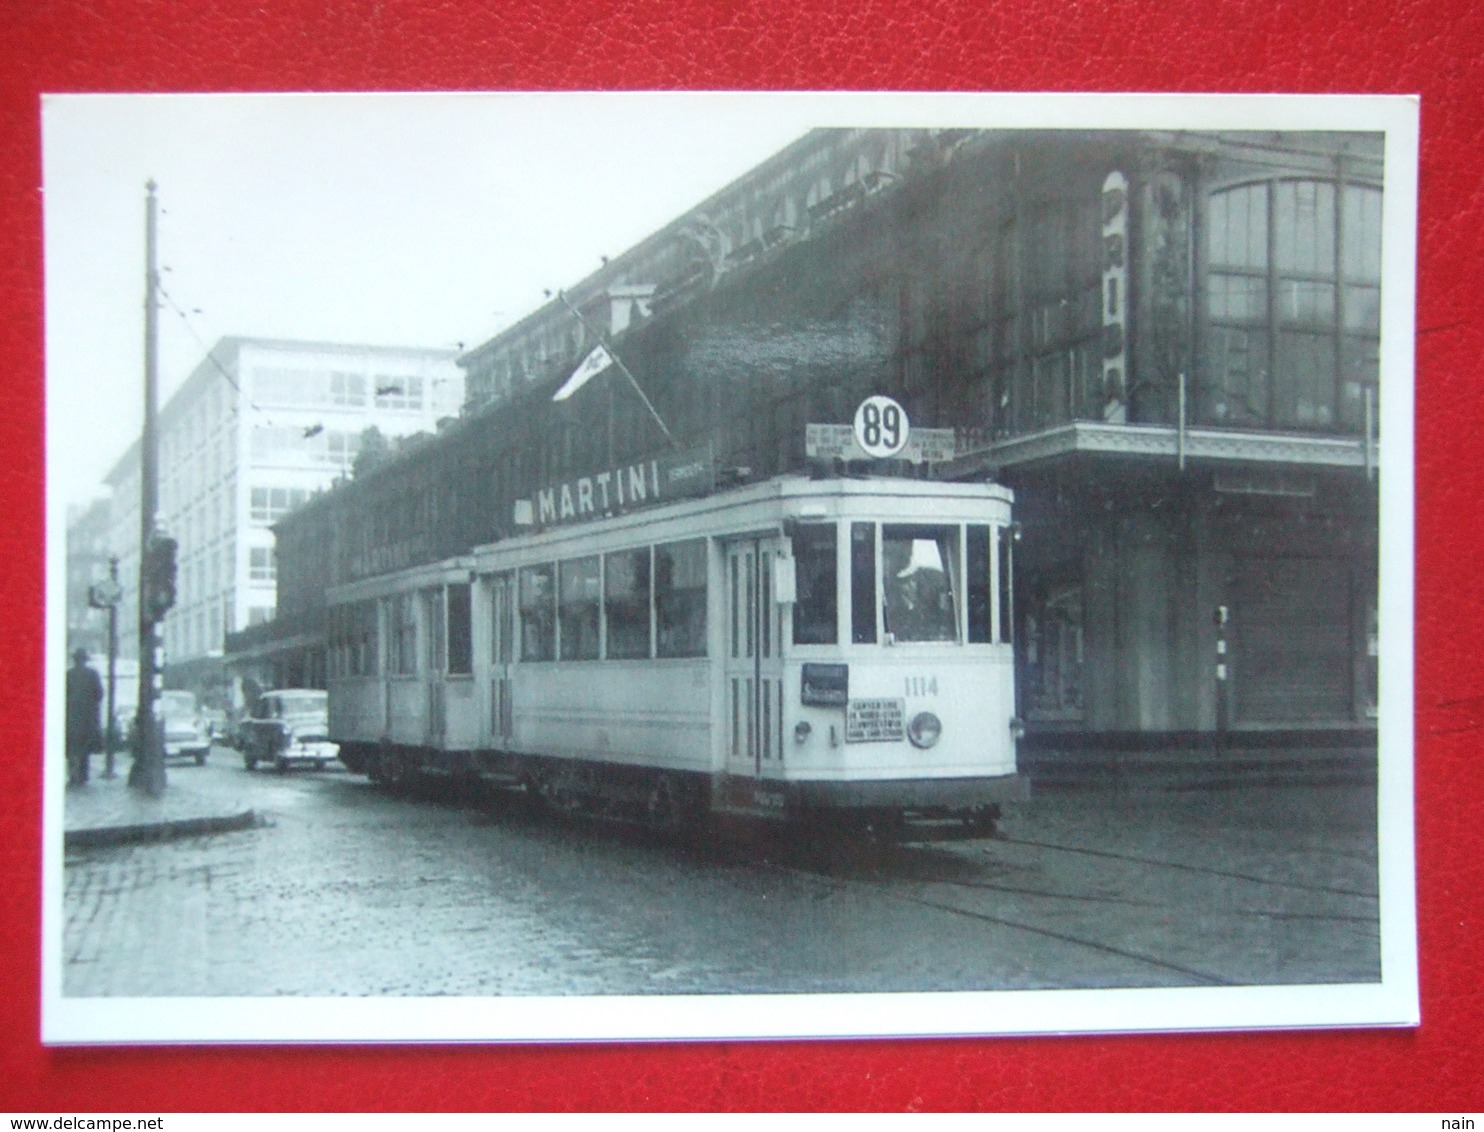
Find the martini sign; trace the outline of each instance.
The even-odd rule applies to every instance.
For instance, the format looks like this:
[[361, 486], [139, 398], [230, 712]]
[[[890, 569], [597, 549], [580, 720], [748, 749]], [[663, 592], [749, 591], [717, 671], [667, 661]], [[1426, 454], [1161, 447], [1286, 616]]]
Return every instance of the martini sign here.
[[852, 425], [810, 424], [806, 426], [806, 455], [811, 459], [836, 459], [851, 461], [897, 459], [913, 463], [934, 463], [952, 460], [956, 455], [955, 434], [953, 429], [913, 429], [904, 409], [890, 397], [875, 395], [859, 404]]

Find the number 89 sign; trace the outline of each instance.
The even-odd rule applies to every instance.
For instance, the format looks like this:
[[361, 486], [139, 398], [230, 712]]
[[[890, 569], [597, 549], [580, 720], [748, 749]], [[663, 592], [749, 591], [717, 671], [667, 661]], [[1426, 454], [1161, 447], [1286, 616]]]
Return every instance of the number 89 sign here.
[[854, 435], [858, 444], [867, 455], [876, 458], [890, 458], [901, 452], [908, 442], [910, 428], [907, 414], [897, 402], [883, 395], [875, 395], [862, 402], [856, 412], [854, 420]]

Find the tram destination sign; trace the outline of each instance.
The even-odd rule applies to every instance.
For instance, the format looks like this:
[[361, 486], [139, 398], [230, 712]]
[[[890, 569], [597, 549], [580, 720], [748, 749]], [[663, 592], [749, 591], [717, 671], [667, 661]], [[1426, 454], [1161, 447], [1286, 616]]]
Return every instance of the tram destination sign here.
[[541, 528], [598, 519], [671, 502], [711, 494], [715, 481], [714, 455], [710, 444], [665, 454], [570, 479], [538, 489], [534, 498], [516, 503], [516, 523]]
[[[858, 443], [856, 426], [848, 424], [811, 424], [806, 425], [806, 456], [810, 459], [861, 461], [881, 458], [869, 452]], [[905, 443], [891, 458], [916, 463], [938, 463], [953, 460], [957, 453], [956, 432], [952, 429], [934, 429], [912, 428]]]
[[904, 738], [905, 701], [898, 699], [855, 699], [848, 702], [844, 737], [846, 743], [898, 741]]

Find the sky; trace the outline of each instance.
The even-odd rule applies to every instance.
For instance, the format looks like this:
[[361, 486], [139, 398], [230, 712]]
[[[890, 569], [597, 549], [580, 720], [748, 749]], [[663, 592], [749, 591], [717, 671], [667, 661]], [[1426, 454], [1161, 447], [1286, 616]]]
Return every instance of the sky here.
[[856, 125], [1072, 128], [1331, 129], [1407, 119], [1413, 109], [1393, 100], [1207, 95], [611, 94], [63, 95], [43, 99], [48, 481], [51, 505], [85, 501], [139, 431], [142, 415], [145, 183], [158, 183], [158, 253], [165, 297], [159, 322], [162, 404], [222, 336], [286, 338], [373, 345], [472, 348], [543, 304], [543, 291], [570, 286], [814, 127]]
[[138, 433], [142, 419], [146, 181], [158, 183], [158, 256], [165, 299], [160, 312], [159, 371], [162, 405], [220, 337], [229, 335], [448, 348], [472, 347], [544, 303], [543, 291], [571, 285], [801, 135], [812, 123], [808, 103], [719, 96], [594, 95], [117, 95], [48, 97], [43, 107], [48, 463], [51, 492], [72, 504], [95, 496], [105, 473]]

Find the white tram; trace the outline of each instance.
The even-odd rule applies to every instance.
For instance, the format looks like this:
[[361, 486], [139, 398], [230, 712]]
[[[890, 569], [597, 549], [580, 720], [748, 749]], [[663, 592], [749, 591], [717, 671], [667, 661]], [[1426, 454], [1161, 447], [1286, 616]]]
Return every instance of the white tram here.
[[330, 732], [348, 766], [385, 782], [427, 770], [518, 783], [556, 807], [638, 815], [668, 826], [712, 812], [784, 818], [851, 816], [877, 822], [915, 813], [991, 821], [1000, 801], [1024, 792], [1017, 770], [1011, 634], [1011, 492], [998, 485], [905, 480], [784, 477], [719, 494], [509, 538], [458, 558], [338, 587], [330, 593]]

